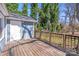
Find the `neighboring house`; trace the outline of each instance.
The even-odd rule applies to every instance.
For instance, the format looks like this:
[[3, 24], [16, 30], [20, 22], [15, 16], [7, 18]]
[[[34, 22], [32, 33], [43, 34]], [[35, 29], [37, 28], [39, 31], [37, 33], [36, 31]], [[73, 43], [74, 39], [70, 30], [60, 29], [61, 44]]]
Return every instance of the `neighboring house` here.
[[0, 49], [1, 51], [3, 47], [7, 42], [11, 41], [16, 40], [26, 39], [24, 40], [29, 39], [34, 37], [34, 23], [36, 23], [36, 19], [35, 21], [33, 18], [25, 16], [21, 16], [17, 14], [13, 13], [8, 13], [7, 9], [6, 8], [5, 4], [0, 4]]

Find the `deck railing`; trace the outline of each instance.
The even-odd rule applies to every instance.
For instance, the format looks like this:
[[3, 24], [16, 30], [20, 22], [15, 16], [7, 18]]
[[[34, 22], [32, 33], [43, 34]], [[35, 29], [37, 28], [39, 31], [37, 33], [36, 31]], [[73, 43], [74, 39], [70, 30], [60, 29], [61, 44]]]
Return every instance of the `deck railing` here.
[[0, 42], [0, 54], [3, 49], [5, 45], [5, 39], [3, 38]]
[[35, 33], [34, 37], [38, 39], [48, 43], [48, 44], [52, 44], [51, 45], [59, 48], [66, 52], [68, 51], [68, 52], [72, 51], [78, 54], [79, 54], [79, 36], [75, 35], [67, 34], [55, 33], [42, 31], [35, 31]]

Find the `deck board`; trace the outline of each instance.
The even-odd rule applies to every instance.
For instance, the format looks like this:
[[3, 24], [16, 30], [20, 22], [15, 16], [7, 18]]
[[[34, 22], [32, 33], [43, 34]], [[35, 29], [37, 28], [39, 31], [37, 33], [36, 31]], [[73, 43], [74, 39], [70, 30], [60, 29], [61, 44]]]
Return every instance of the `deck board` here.
[[[10, 53], [8, 52], [11, 52], [13, 56], [64, 56], [65, 54], [65, 53], [47, 44], [41, 41], [37, 40], [19, 40], [21, 41], [16, 41], [10, 42], [7, 44], [6, 45], [4, 49], [1, 54], [3, 56], [10, 56]], [[8, 50], [11, 49], [11, 51]]]

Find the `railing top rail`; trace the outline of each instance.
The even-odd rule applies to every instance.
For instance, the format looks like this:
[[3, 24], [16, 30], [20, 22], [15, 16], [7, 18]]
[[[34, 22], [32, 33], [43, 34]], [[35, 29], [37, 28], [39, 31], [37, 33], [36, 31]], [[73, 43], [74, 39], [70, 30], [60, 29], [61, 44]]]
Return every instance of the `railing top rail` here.
[[71, 35], [73, 34], [63, 33], [55, 32], [43, 31], [35, 31], [37, 32], [48, 33], [60, 35], [63, 35], [75, 37], [79, 37], [79, 35], [75, 34]]

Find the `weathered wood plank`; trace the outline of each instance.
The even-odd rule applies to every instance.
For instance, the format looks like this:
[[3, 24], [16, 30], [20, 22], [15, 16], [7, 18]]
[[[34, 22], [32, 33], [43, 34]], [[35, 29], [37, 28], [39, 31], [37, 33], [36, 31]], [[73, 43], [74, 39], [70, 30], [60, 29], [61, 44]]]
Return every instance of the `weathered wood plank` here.
[[9, 54], [8, 53], [10, 52], [7, 50], [11, 48], [12, 50], [12, 54], [15, 56], [58, 56], [65, 55], [65, 53], [47, 44], [43, 42], [36, 40], [38, 41], [28, 40], [22, 40], [18, 41], [16, 43], [16, 41], [13, 43], [7, 44], [2, 54], [3, 55], [4, 55], [8, 56]]

